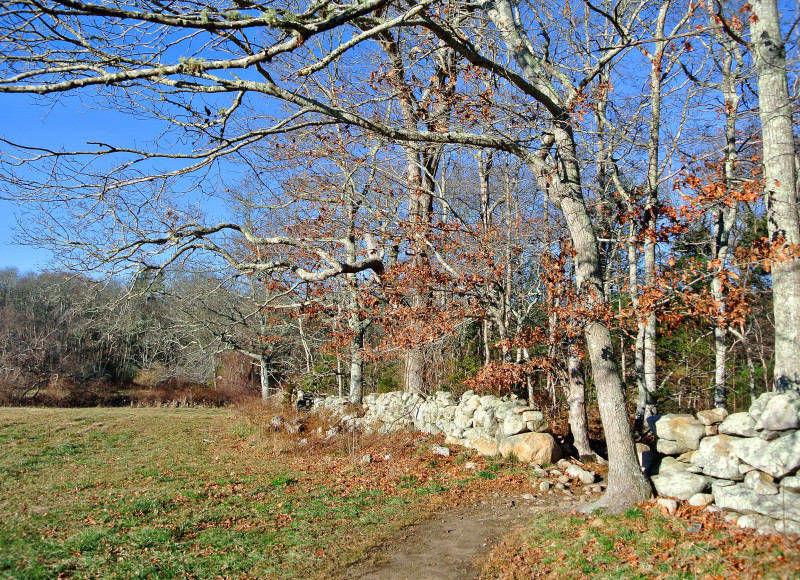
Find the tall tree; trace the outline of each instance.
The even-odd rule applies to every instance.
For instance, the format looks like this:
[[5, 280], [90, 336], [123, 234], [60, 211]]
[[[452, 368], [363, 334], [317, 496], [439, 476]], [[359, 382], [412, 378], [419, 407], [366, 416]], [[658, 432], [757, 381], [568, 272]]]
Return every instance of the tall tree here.
[[798, 215], [797, 173], [792, 101], [789, 94], [786, 63], [786, 47], [781, 32], [777, 0], [754, 0], [751, 5], [750, 26], [750, 39], [758, 82], [759, 114], [761, 123], [764, 172], [764, 189], [770, 240], [774, 250], [774, 256], [771, 264], [774, 306], [775, 340], [775, 357], [774, 384], [777, 391], [800, 390], [800, 219]]

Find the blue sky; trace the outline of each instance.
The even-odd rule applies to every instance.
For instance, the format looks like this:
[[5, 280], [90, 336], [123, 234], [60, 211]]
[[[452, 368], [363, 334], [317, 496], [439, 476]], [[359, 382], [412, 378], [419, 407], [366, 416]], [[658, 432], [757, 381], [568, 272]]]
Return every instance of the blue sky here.
[[[134, 134], [136, 121], [115, 112], [88, 109], [77, 97], [62, 97], [57, 101], [44, 101], [28, 95], [2, 94], [0, 98], [0, 110], [4, 111], [0, 125], [0, 136], [20, 144], [43, 146], [56, 149], [66, 148], [71, 145], [83, 145], [89, 140], [100, 140], [126, 134]], [[0, 200], [0, 268], [15, 267], [21, 271], [40, 270], [50, 266], [52, 255], [49, 251], [14, 243], [14, 234], [21, 209], [8, 201]]]

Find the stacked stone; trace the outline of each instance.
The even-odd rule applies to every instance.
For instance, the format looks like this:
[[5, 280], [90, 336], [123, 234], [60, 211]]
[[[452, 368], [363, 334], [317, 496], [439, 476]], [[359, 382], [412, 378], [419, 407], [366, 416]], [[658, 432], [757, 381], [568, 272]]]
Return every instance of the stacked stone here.
[[313, 408], [337, 413], [348, 426], [381, 433], [410, 428], [434, 435], [445, 434], [447, 444], [457, 444], [472, 448], [484, 455], [493, 456], [499, 453], [505, 456], [513, 454], [523, 461], [545, 463], [556, 461], [561, 457], [561, 450], [551, 435], [545, 432], [549, 425], [542, 412], [528, 407], [525, 400], [513, 396], [501, 398], [491, 395], [481, 396], [470, 390], [458, 398], [452, 393], [441, 391], [427, 397], [416, 394], [397, 392], [367, 395], [363, 400], [364, 413], [361, 418], [349, 411], [347, 398], [329, 397], [316, 400]]
[[[739, 526], [754, 528], [764, 533], [775, 531], [800, 534], [800, 477], [796, 474], [800, 466], [800, 394], [793, 392], [767, 393], [758, 398], [749, 411], [730, 415], [719, 409], [700, 412], [697, 417], [670, 415], [652, 418], [651, 425], [657, 438], [656, 449], [663, 456], [651, 467], [652, 480], [659, 495], [687, 499], [694, 505], [706, 505], [712, 501], [717, 507], [734, 511], [728, 518], [736, 520]], [[697, 440], [700, 427], [705, 433]]]

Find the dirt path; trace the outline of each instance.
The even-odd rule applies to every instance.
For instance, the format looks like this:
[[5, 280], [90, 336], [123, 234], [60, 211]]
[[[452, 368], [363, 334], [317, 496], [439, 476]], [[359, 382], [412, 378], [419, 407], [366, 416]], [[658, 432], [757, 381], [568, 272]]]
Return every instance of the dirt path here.
[[567, 500], [561, 495], [544, 495], [531, 499], [523, 499], [518, 496], [496, 497], [475, 505], [445, 511], [406, 529], [402, 534], [377, 548], [363, 561], [346, 570], [341, 578], [371, 580], [461, 580], [475, 577], [478, 571], [474, 564], [476, 557], [482, 556], [506, 534], [524, 525], [533, 515], [545, 511], [576, 509], [576, 502]]

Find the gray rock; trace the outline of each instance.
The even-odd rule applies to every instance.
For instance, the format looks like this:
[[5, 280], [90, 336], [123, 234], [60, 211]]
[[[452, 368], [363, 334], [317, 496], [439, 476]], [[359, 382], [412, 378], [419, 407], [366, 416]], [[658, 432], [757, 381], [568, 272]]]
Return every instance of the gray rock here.
[[745, 475], [744, 482], [745, 485], [760, 495], [774, 495], [778, 493], [778, 486], [774, 483], [774, 479], [770, 476], [762, 472], [755, 470], [749, 472]]
[[669, 424], [669, 428], [673, 435], [676, 442], [687, 451], [697, 449], [702, 438], [705, 437], [705, 427], [700, 421], [690, 416], [679, 416], [671, 420]]
[[652, 474], [663, 474], [686, 471], [689, 465], [673, 457], [667, 456], [663, 457], [652, 466]]
[[661, 475], [656, 475], [651, 478], [658, 494], [662, 496], [673, 497], [684, 500], [688, 499], [695, 494], [704, 492], [709, 486], [709, 478], [700, 475], [683, 472], [675, 472]]
[[800, 523], [800, 494], [794, 493], [781, 488], [778, 494], [772, 495], [760, 495], [743, 484], [738, 484], [725, 487], [720, 486], [715, 483], [712, 488], [716, 506], [740, 512], [756, 513], [778, 519], [786, 518]]
[[704, 507], [709, 505], [714, 502], [714, 498], [712, 494], [704, 493], [699, 493], [694, 495], [689, 498], [688, 502], [691, 506], [698, 507]]
[[476, 462], [466, 462], [464, 465], [465, 469], [472, 470], [477, 469], [478, 465]]
[[763, 530], [774, 530], [774, 523], [772, 519], [762, 515], [752, 514], [746, 514], [741, 516], [737, 520], [736, 525], [741, 528], [746, 529]]
[[666, 498], [659, 498], [656, 500], [656, 504], [663, 508], [670, 514], [674, 514], [676, 511], [679, 503], [675, 500]]
[[360, 466], [361, 465], [367, 465], [371, 463], [372, 463], [373, 458], [372, 458], [371, 454], [364, 454], [359, 461]]
[[666, 415], [653, 415], [646, 420], [651, 430], [657, 438], [675, 441], [676, 439], [671, 429], [670, 424], [673, 419], [678, 418], [689, 418], [694, 419], [693, 415], [683, 414], [668, 414]]
[[719, 425], [719, 434], [740, 436], [741, 437], [753, 437], [756, 435], [755, 428], [755, 421], [749, 413], [745, 412], [741, 413], [735, 413], [730, 415]]
[[724, 421], [729, 414], [728, 411], [722, 408], [715, 408], [712, 409], [701, 411], [697, 413], [697, 417], [703, 425], [710, 426], [718, 424]]
[[526, 411], [521, 414], [521, 418], [525, 421], [527, 429], [532, 432], [545, 432], [549, 427], [548, 421], [540, 411]]
[[441, 456], [446, 457], [450, 457], [450, 450], [448, 447], [440, 446], [432, 446], [430, 450], [432, 454]]
[[590, 484], [594, 483], [595, 479], [595, 474], [578, 466], [574, 465], [569, 465], [564, 473], [569, 477], [577, 479], [585, 484]]
[[682, 454], [690, 449], [676, 441], [662, 438], [656, 440], [656, 450], [663, 455], [674, 456]]
[[530, 501], [536, 499], [536, 496], [532, 494], [528, 493], [526, 493], [521, 496], [523, 500]]
[[521, 433], [527, 429], [525, 422], [517, 415], [509, 415], [504, 419], [502, 427], [504, 435], [507, 437]]
[[738, 467], [740, 473], [744, 475], [745, 475], [751, 471], [755, 470], [756, 468], [750, 465], [744, 463], [740, 463]]
[[739, 469], [740, 459], [732, 446], [736, 439], [725, 435], [703, 438], [696, 453], [693, 457], [693, 464], [703, 469], [703, 474], [718, 478], [733, 480], [741, 480], [743, 476]]
[[800, 492], [800, 476], [787, 476], [780, 480], [780, 486], [787, 490], [796, 492]]
[[738, 482], [732, 480], [724, 479], [715, 479], [714, 478], [713, 483], [721, 487], [725, 487], [734, 485]]
[[754, 423], [760, 420], [762, 414], [771, 400], [779, 394], [775, 392], [761, 394], [751, 406], [748, 412], [753, 419]]
[[[758, 436], [762, 439], [766, 441], [770, 441], [775, 439], [785, 434], [785, 432], [768, 430], [765, 429], [758, 432]], [[757, 426], [758, 428], [758, 423]]]
[[547, 481], [544, 481], [540, 482], [538, 487], [539, 491], [546, 491], [550, 490], [551, 484]]
[[734, 453], [746, 463], [776, 478], [780, 478], [800, 467], [800, 431], [794, 431], [782, 437], [768, 442], [758, 438], [738, 439], [731, 443]]
[[800, 522], [796, 522], [791, 520], [783, 519], [785, 520], [779, 520], [774, 523], [774, 527], [777, 532], [787, 534], [796, 534], [800, 535]]

